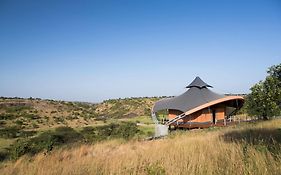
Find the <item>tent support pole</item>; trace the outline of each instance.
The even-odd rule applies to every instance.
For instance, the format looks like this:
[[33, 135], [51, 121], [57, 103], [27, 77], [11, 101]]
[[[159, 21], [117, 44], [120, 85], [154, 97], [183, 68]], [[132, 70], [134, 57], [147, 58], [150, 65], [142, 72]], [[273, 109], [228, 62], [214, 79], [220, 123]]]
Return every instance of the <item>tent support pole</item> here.
[[189, 130], [191, 127], [191, 116], [189, 114]]

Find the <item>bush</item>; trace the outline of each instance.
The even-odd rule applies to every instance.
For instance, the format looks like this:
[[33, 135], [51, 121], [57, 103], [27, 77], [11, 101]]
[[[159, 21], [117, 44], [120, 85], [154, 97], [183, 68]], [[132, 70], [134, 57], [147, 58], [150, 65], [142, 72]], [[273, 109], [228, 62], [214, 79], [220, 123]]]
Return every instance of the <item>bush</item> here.
[[150, 116], [151, 114], [151, 109], [149, 108], [145, 108], [144, 111], [144, 115]]
[[[59, 127], [52, 131], [47, 131], [42, 133], [35, 137], [31, 138], [19, 139], [11, 146], [10, 150], [10, 154], [12, 159], [16, 159], [25, 154], [29, 154], [33, 155], [42, 151], [46, 151], [48, 152], [52, 151], [54, 147], [59, 147], [75, 143], [83, 142], [87, 142], [91, 143], [111, 138], [120, 138], [129, 139], [135, 136], [139, 131], [136, 124], [132, 123], [124, 123], [118, 124], [111, 124], [103, 126], [95, 127], [87, 127], [83, 128], [79, 133], [72, 128], [68, 127]], [[5, 133], [10, 133], [9, 131]], [[15, 132], [10, 132], [13, 133]]]
[[3, 138], [7, 139], [11, 138], [26, 137], [32, 136], [36, 134], [36, 131], [24, 131], [19, 128], [19, 127], [8, 127], [0, 129], [0, 137]]
[[23, 115], [22, 113], [22, 117], [26, 118], [30, 120], [35, 120], [40, 118], [38, 115], [25, 113]]
[[118, 128], [116, 133], [117, 135], [118, 136], [125, 139], [129, 139], [133, 137], [133, 136], [139, 132], [139, 131], [136, 124], [134, 123], [124, 123], [120, 124]]
[[124, 123], [118, 124], [112, 123], [107, 125], [95, 127], [96, 128], [90, 127], [85, 127], [81, 132], [86, 139], [92, 141], [102, 140], [110, 138], [118, 138], [129, 139], [133, 137], [138, 133], [139, 133], [139, 129], [138, 129], [136, 124], [135, 123], [125, 122]]
[[64, 143], [64, 139], [62, 135], [58, 135], [53, 133], [49, 131], [41, 134], [37, 137], [33, 138], [28, 141], [28, 152], [25, 153], [33, 154], [32, 155], [44, 150], [48, 152], [50, 152], [54, 147], [55, 146], [60, 145]]
[[16, 116], [12, 114], [0, 114], [0, 120], [11, 120], [16, 118]]
[[20, 126], [23, 125], [23, 121], [19, 120], [16, 120], [15, 123], [16, 124]]
[[44, 132], [37, 136], [37, 137], [26, 139], [20, 139], [15, 142], [11, 147], [10, 150], [10, 154], [12, 159], [16, 159], [25, 154], [29, 154], [33, 155], [42, 151], [45, 151], [50, 152], [56, 146], [60, 146], [81, 141], [84, 137], [73, 129], [69, 127], [60, 127], [56, 129], [54, 130], [56, 131], [50, 131]]
[[97, 129], [93, 127], [87, 126], [89, 127], [84, 127], [80, 132], [83, 136], [84, 137], [84, 141], [87, 142], [91, 143], [95, 142], [99, 140], [101, 140], [101, 136], [100, 138], [97, 132]]
[[23, 140], [17, 140], [11, 147], [9, 152], [10, 154], [11, 159], [15, 159], [13, 160], [17, 159], [23, 155], [29, 152], [30, 150], [29, 144], [27, 140], [25, 139]]
[[66, 124], [66, 122], [64, 118], [62, 117], [54, 117], [54, 121], [59, 124], [62, 123], [62, 124]]
[[72, 121], [73, 120], [78, 119], [80, 118], [74, 115], [69, 115], [65, 118], [67, 119]]
[[57, 127], [53, 133], [53, 135], [61, 136], [63, 140], [62, 141], [61, 143], [73, 143], [79, 141], [83, 139], [83, 136], [78, 132], [73, 129], [74, 128], [68, 127], [58, 127], [58, 129]]
[[34, 129], [39, 128], [39, 125], [37, 124], [33, 121], [32, 124], [32, 126]]
[[0, 125], [1, 127], [5, 125], [7, 123], [5, 121], [1, 121], [0, 119]]
[[9, 157], [7, 156], [9, 156], [7, 152], [1, 151], [0, 152], [0, 162], [3, 161]]
[[30, 106], [21, 105], [19, 106], [12, 106], [6, 107], [6, 112], [9, 113], [13, 113], [20, 112], [25, 110], [29, 110], [33, 108]]

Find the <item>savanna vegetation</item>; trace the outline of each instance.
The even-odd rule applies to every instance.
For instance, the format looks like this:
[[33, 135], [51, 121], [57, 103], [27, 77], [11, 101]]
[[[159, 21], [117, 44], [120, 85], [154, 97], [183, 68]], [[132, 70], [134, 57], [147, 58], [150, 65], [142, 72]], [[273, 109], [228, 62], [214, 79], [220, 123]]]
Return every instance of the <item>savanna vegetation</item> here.
[[121, 138], [125, 140], [132, 139], [141, 139], [152, 136], [154, 131], [154, 126], [150, 117], [149, 111], [153, 104], [158, 98], [131, 98], [112, 100], [107, 100], [101, 103], [94, 104], [90, 103], [57, 101], [51, 100], [46, 100], [31, 98], [26, 99], [20, 98], [6, 98], [2, 97], [0, 100], [0, 161], [14, 160], [24, 155], [34, 155], [40, 152], [48, 153], [56, 148], [65, 147], [82, 144], [93, 144], [105, 140], [116, 138]]
[[48, 100], [43, 100], [36, 98], [22, 99], [24, 98], [10, 98], [0, 97], [0, 126], [4, 127], [7, 126], [18, 126], [24, 129], [37, 129], [35, 128], [46, 129], [61, 126], [80, 127], [90, 125], [99, 125], [114, 120], [134, 118], [142, 116], [150, 116], [150, 110], [155, 101], [159, 100], [161, 97], [156, 97], [130, 98], [110, 100], [106, 100], [100, 103], [92, 104], [94, 103], [75, 102], [71, 102]]
[[[167, 138], [149, 141], [144, 139], [153, 135], [154, 126], [150, 117], [150, 110], [155, 101], [164, 97], [156, 97], [132, 98], [108, 100], [97, 104], [35, 99], [7, 98], [1, 97], [0, 102], [0, 166], [1, 174], [280, 174], [281, 168], [281, 64], [269, 67], [267, 77], [253, 86], [250, 93], [246, 96], [244, 106], [237, 114], [250, 118], [261, 119], [243, 123], [233, 126], [222, 128], [215, 127], [201, 130], [181, 131], [173, 131]], [[161, 116], [165, 118], [165, 110]]]
[[173, 175], [178, 174], [253, 174], [257, 175], [272, 174], [280, 174], [281, 170], [281, 119], [270, 120], [251, 124], [243, 124], [226, 128], [213, 128], [201, 130], [194, 130], [189, 132], [177, 131], [172, 133], [168, 138], [150, 141], [142, 141], [132, 140], [126, 141], [118, 139], [113, 139], [98, 143], [93, 145], [85, 144], [74, 147], [54, 150], [48, 154], [40, 153], [33, 156], [27, 155], [20, 158], [16, 161], [7, 163], [2, 166], [1, 174], [96, 174], [169, 174]]

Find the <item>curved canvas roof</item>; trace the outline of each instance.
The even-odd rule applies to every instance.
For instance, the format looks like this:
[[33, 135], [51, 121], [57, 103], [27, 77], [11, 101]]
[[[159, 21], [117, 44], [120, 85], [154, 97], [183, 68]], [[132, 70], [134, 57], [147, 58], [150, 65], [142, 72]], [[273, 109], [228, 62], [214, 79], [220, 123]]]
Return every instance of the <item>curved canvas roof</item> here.
[[229, 101], [233, 100], [237, 100], [236, 102], [238, 103], [236, 104], [238, 108], [240, 105], [240, 107], [244, 104], [239, 103], [242, 102], [239, 100], [242, 100], [243, 103], [244, 99], [244, 98], [240, 96], [225, 96], [225, 97], [212, 101], [196, 107], [186, 112], [185, 111], [185, 115], [188, 115], [203, 109], [210, 106], [215, 105], [220, 103]]
[[152, 112], [156, 112], [160, 110], [167, 109], [173, 109], [178, 110], [184, 112], [186, 112], [192, 109], [202, 105], [225, 97], [225, 95], [219, 94], [216, 93], [208, 89], [207, 87], [212, 87], [203, 81], [198, 77], [196, 77], [191, 84], [190, 84], [186, 87], [189, 88], [186, 92], [176, 97], [163, 99], [156, 102], [152, 110]]

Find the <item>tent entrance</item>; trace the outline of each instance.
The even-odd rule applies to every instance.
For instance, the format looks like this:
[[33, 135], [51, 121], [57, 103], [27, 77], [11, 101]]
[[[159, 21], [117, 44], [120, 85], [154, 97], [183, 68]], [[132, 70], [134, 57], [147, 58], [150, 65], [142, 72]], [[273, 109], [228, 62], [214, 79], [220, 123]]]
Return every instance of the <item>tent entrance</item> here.
[[214, 109], [211, 110], [212, 114], [212, 123], [215, 124], [216, 124], [216, 110]]

